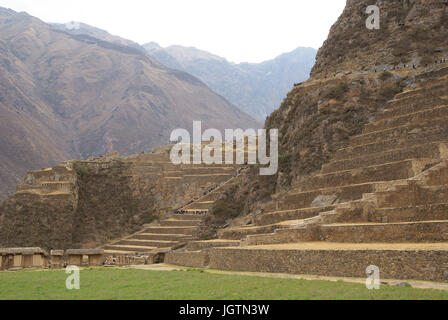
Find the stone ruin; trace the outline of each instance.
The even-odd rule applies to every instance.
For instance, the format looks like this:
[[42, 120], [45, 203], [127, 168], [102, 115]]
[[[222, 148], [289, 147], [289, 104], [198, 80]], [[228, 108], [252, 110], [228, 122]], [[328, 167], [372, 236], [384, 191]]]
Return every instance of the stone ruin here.
[[104, 265], [104, 250], [98, 249], [94, 250], [84, 249], [54, 250], [51, 250], [50, 254], [46, 251], [40, 248], [0, 248], [0, 270], [14, 271], [23, 269], [34, 268], [38, 269], [47, 268], [58, 269], [66, 267], [67, 265], [91, 267]]

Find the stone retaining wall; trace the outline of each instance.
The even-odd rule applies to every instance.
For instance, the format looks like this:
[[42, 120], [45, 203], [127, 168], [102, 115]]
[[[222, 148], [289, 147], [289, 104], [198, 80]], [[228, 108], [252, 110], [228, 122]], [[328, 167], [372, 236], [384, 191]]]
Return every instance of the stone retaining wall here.
[[184, 267], [201, 268], [206, 268], [209, 263], [209, 257], [207, 251], [202, 251], [198, 252], [170, 252], [165, 254], [164, 263], [168, 264], [186, 266]]
[[252, 249], [215, 248], [208, 251], [210, 261], [209, 267], [213, 269], [237, 271], [285, 273], [349, 277], [366, 277], [366, 268], [371, 265], [379, 266], [380, 271], [380, 278], [385, 279], [409, 279], [448, 282], [448, 250], [442, 250], [310, 250], [285, 250]]

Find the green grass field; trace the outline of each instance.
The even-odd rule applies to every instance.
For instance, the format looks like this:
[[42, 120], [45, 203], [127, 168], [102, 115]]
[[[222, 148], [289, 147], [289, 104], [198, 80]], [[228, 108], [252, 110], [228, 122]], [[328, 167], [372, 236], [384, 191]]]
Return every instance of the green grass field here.
[[34, 271], [0, 272], [0, 300], [19, 299], [29, 300], [50, 299], [72, 300], [81, 299], [95, 299], [108, 300], [115, 299], [126, 300], [130, 299], [145, 300], [188, 300], [192, 299], [203, 300], [219, 300], [223, 299], [238, 300], [246, 299], [289, 300], [320, 299], [448, 299], [448, 291], [421, 289], [416, 289], [408, 287], [400, 287], [382, 286], [380, 290], [367, 290], [364, 285], [355, 283], [269, 278], [247, 276], [215, 274], [193, 270], [189, 271], [153, 271], [116, 268], [112, 269], [85, 269], [80, 271], [80, 290], [67, 290], [65, 286], [67, 275], [64, 270], [52, 271]]

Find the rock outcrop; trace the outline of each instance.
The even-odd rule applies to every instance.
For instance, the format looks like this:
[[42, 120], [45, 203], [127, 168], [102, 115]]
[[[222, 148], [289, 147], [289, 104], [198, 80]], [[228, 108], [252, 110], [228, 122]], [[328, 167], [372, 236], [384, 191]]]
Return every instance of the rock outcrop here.
[[[381, 0], [373, 2], [368, 0], [348, 0], [344, 12], [333, 26], [327, 39], [317, 55], [316, 63], [310, 75], [314, 78], [332, 77], [336, 74], [341, 73], [373, 71], [375, 69], [381, 70], [396, 66], [411, 65], [418, 65], [423, 66], [448, 57], [448, 3], [443, 0]], [[378, 6], [380, 10], [380, 29], [369, 30], [366, 26], [366, 21], [369, 16], [366, 12], [367, 7], [372, 4]]]

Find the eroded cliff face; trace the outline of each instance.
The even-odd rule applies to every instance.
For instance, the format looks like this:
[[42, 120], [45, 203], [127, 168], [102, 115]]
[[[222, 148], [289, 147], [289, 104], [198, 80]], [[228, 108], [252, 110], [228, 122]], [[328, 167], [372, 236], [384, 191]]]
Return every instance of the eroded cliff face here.
[[[381, 70], [402, 64], [407, 64], [423, 66], [448, 57], [448, 2], [441, 0], [348, 0], [344, 12], [333, 26], [327, 39], [317, 55], [316, 63], [310, 75], [315, 78], [333, 77], [337, 73], [360, 72], [371, 71], [375, 69]], [[365, 11], [369, 5], [377, 5], [380, 10], [380, 30], [369, 30], [366, 26], [366, 21], [369, 15]]]

